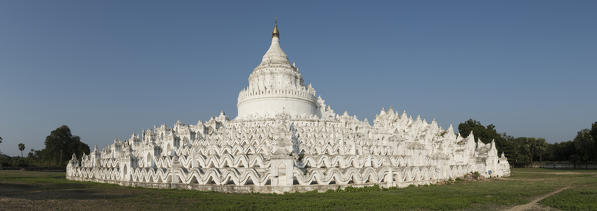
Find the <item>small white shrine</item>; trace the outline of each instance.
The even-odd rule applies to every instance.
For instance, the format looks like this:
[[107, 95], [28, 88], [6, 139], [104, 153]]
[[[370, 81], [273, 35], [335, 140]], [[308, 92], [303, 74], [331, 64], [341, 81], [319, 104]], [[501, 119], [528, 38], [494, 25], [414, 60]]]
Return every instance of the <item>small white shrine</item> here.
[[336, 114], [316, 92], [310, 84], [306, 86], [297, 66], [290, 63], [279, 42], [280, 34], [275, 24], [270, 46], [259, 64], [249, 76], [249, 85], [240, 91], [238, 98], [238, 116], [232, 120], [223, 113], [205, 122], [189, 125], [177, 121], [172, 129], [164, 125], [143, 131], [140, 135], [134, 134], [126, 141], [117, 140], [101, 150], [95, 147], [89, 155], [84, 155], [80, 160], [73, 156], [66, 169], [66, 177], [71, 180], [90, 181], [142, 187], [173, 188], [230, 192], [256, 192], [275, 193], [318, 190], [323, 191], [351, 186], [358, 187], [376, 185], [384, 187], [405, 187], [409, 185], [431, 184], [457, 178], [476, 171], [483, 177], [510, 176], [510, 167], [505, 155], [498, 156], [494, 142], [487, 144], [475, 141], [473, 134], [464, 139], [450, 127], [446, 129], [441, 128], [436, 121], [428, 122], [418, 117], [414, 118], [405, 112], [399, 113], [390, 108], [381, 110], [371, 125], [367, 119], [361, 120], [354, 116]]

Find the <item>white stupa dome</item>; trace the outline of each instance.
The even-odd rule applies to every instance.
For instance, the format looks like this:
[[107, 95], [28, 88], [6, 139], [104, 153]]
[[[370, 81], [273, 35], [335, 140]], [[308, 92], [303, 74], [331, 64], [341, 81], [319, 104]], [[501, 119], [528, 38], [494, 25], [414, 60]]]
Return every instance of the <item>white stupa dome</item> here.
[[290, 64], [287, 54], [281, 49], [279, 41], [279, 31], [276, 23], [272, 33], [272, 39], [270, 47], [264, 55], [261, 62], [253, 71], [249, 77], [249, 86], [241, 91], [238, 98], [238, 118], [255, 117], [270, 117], [278, 114], [283, 113], [293, 116], [321, 116], [321, 105], [318, 104], [314, 89], [309, 86], [305, 86], [302, 76], [295, 65]]

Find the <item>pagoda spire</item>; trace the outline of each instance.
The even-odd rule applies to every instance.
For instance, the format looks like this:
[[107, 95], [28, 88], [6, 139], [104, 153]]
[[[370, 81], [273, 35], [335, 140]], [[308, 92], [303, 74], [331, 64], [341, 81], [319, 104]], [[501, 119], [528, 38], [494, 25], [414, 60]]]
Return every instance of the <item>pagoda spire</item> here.
[[275, 17], [275, 22], [272, 34], [272, 37], [278, 37], [279, 39], [279, 31], [277, 25], [277, 17]]

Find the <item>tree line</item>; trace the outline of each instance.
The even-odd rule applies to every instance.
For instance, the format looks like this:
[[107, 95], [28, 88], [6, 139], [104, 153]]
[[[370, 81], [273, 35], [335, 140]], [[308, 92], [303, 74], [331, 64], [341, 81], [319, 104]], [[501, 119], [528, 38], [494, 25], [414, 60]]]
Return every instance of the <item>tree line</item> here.
[[574, 139], [557, 143], [547, 143], [544, 138], [526, 137], [515, 137], [502, 133], [498, 133], [495, 128], [495, 125], [491, 124], [484, 126], [478, 121], [470, 119], [459, 124], [458, 129], [461, 136], [467, 137], [472, 131], [476, 140], [484, 143], [488, 143], [494, 140], [499, 154], [504, 153], [508, 159], [509, 163], [515, 167], [528, 167], [538, 162], [549, 161], [565, 161], [569, 162], [575, 166], [580, 165], [584, 165], [597, 162], [597, 122], [593, 123], [590, 129], [583, 129], [579, 131]]
[[[64, 168], [74, 153], [79, 159], [84, 153], [88, 155], [90, 151], [89, 146], [81, 141], [79, 136], [73, 136], [69, 127], [64, 124], [51, 132], [45, 139], [44, 145], [45, 145], [44, 149], [38, 150], [31, 149], [26, 158], [23, 153], [26, 147], [23, 143], [18, 144], [18, 148], [21, 152], [21, 157], [11, 157], [4, 155], [0, 155], [0, 166], [7, 167], [31, 167], [54, 168]], [[3, 139], [0, 136], [0, 142], [1, 144]]]

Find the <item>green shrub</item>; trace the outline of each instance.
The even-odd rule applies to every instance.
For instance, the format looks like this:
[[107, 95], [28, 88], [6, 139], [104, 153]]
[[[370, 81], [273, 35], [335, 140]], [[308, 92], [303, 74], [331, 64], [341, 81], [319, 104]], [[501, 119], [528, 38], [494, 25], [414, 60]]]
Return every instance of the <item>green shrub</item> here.
[[473, 179], [477, 180], [480, 176], [480, 173], [475, 171], [475, 172], [472, 173], [472, 175]]

